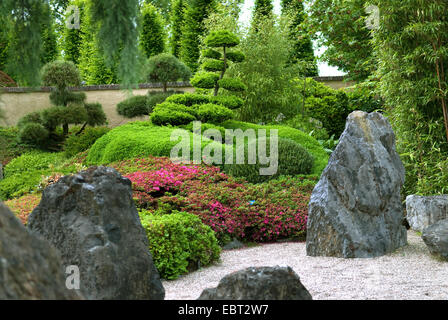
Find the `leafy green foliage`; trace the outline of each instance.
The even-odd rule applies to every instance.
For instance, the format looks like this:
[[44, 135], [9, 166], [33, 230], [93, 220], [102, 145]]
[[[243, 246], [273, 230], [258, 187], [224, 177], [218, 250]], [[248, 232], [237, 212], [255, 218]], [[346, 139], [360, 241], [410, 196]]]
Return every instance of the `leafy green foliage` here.
[[178, 58], [180, 57], [181, 44], [182, 32], [182, 27], [184, 23], [184, 13], [186, 9], [186, 4], [187, 6], [186, 0], [174, 0], [172, 5], [171, 18], [171, 34], [170, 41], [171, 51], [174, 56]]
[[205, 38], [205, 45], [212, 48], [216, 48], [227, 47], [227, 48], [237, 46], [240, 42], [239, 38], [234, 34], [231, 32], [227, 30], [216, 30], [216, 31], [209, 32], [211, 33]]
[[289, 29], [289, 36], [294, 45], [290, 60], [291, 63], [299, 63], [304, 65], [303, 67], [304, 71], [303, 74], [308, 77], [318, 76], [318, 70], [314, 53], [313, 45], [306, 26], [305, 26], [304, 22], [306, 15], [304, 11], [304, 6], [303, 1], [287, 0], [282, 0], [282, 15], [289, 15], [291, 19], [291, 23]]
[[138, 83], [138, 45], [137, 41], [138, 37], [138, 27], [136, 22], [138, 17], [139, 0], [129, 0], [125, 1], [117, 0], [97, 0], [91, 2], [91, 12], [92, 18], [99, 26], [97, 37], [99, 46], [105, 58], [107, 67], [112, 67], [118, 60], [117, 75], [124, 87], [130, 88], [132, 84]]
[[222, 55], [220, 52], [210, 48], [208, 48], [202, 51], [202, 55], [204, 58], [219, 59], [223, 56]]
[[[86, 160], [87, 163], [93, 165], [102, 165], [117, 161], [143, 156], [153, 155], [154, 156], [170, 156], [172, 148], [178, 144], [178, 141], [171, 141], [170, 138], [174, 128], [156, 126], [148, 122], [133, 122], [116, 128], [111, 131], [97, 140], [90, 150]], [[202, 147], [215, 142], [202, 138]], [[190, 135], [192, 145], [193, 134]]]
[[85, 131], [78, 135], [74, 134], [69, 135], [64, 144], [64, 153], [67, 158], [73, 157], [74, 156], [89, 149], [97, 140], [110, 131], [110, 129], [106, 127], [98, 127], [96, 128], [92, 127], [88, 127]]
[[210, 96], [203, 95], [190, 93], [186, 93], [184, 94], [179, 94], [173, 95], [166, 99], [166, 102], [172, 102], [170, 103], [181, 104], [187, 106], [192, 106], [197, 104], [210, 103]]
[[235, 63], [239, 63], [244, 61], [245, 60], [245, 56], [242, 52], [238, 51], [234, 51], [230, 52], [227, 52], [227, 59]]
[[236, 150], [237, 154], [245, 154], [245, 164], [229, 164], [224, 166], [224, 170], [229, 174], [235, 177], [241, 177], [249, 182], [256, 183], [265, 182], [276, 178], [282, 175], [303, 175], [311, 173], [314, 162], [313, 158], [309, 152], [301, 146], [292, 140], [283, 138], [278, 138], [278, 168], [276, 173], [272, 175], [260, 175], [260, 168], [269, 167], [269, 164], [263, 166], [258, 160], [256, 164], [249, 164], [248, 159], [248, 149], [258, 150], [260, 145], [266, 145], [266, 151], [270, 151], [270, 139], [262, 138], [250, 140]]
[[176, 57], [170, 54], [163, 53], [150, 58], [148, 62], [148, 77], [149, 81], [154, 82], [159, 82], [163, 83], [165, 93], [167, 90], [167, 83], [177, 81], [180, 79], [187, 81], [191, 77], [191, 73], [187, 66], [176, 58]]
[[198, 62], [200, 54], [200, 35], [205, 32], [204, 20], [206, 19], [215, 7], [215, 0], [193, 0], [186, 9], [185, 14], [184, 23], [182, 31], [181, 49], [180, 53], [181, 59], [193, 72], [196, 72], [199, 66]]
[[49, 136], [49, 131], [42, 125], [38, 123], [27, 123], [20, 129], [18, 137], [21, 142], [25, 144], [32, 145], [39, 147], [44, 145]]
[[374, 34], [374, 49], [379, 62], [378, 74], [379, 80], [379, 90], [385, 101], [385, 108], [397, 137], [397, 149], [400, 154], [406, 169], [406, 178], [404, 195], [415, 194], [430, 195], [447, 192], [448, 119], [447, 107], [448, 99], [448, 79], [443, 71], [448, 69], [448, 17], [446, 13], [448, 9], [448, 2], [439, 0], [428, 2], [409, 0], [404, 6], [400, 3], [372, 1], [381, 7], [381, 24]]
[[259, 129], [265, 129], [268, 138], [272, 129], [278, 130], [278, 137], [292, 140], [307, 150], [314, 158], [314, 163], [311, 174], [319, 176], [327, 165], [329, 157], [327, 153], [317, 140], [305, 133], [299, 130], [290, 127], [278, 125], [258, 125], [250, 123], [230, 120], [221, 124], [224, 128], [236, 130], [240, 129], [244, 131], [248, 129], [253, 129], [257, 131]]
[[80, 85], [81, 81], [79, 72], [77, 68], [73, 62], [69, 61], [55, 61], [45, 65], [42, 70], [42, 81], [45, 86], [56, 86], [59, 91], [65, 90], [68, 86], [75, 86]]
[[211, 72], [197, 72], [193, 77], [190, 82], [194, 87], [206, 89], [210, 89], [214, 88], [219, 79], [219, 75], [216, 74]]
[[158, 92], [149, 91], [147, 95], [147, 106], [150, 114], [156, 105], [165, 102], [167, 98], [173, 95], [178, 94], [183, 94], [183, 92], [177, 91]]
[[187, 124], [197, 119], [192, 113], [195, 113], [193, 108], [180, 105], [168, 104], [161, 104], [156, 107], [151, 115], [151, 121], [153, 124], [162, 126], [165, 125], [172, 125], [174, 126]]
[[363, 80], [369, 77], [375, 69], [375, 60], [373, 56], [373, 48], [371, 42], [372, 39], [370, 31], [366, 28], [366, 22], [367, 14], [365, 10], [367, 0], [350, 0], [344, 1], [322, 0], [316, 0], [311, 3], [309, 12], [310, 16], [306, 23], [309, 30], [317, 39], [319, 47], [326, 47], [327, 49], [322, 57], [330, 65], [338, 67], [342, 71], [347, 72], [350, 78], [356, 80]]
[[220, 80], [219, 79], [218, 83], [222, 88], [231, 91], [236, 91], [241, 92], [247, 90], [247, 86], [239, 79], [235, 78], [224, 78]]
[[7, 178], [16, 174], [31, 171], [44, 169], [48, 169], [52, 165], [57, 166], [63, 159], [59, 153], [53, 153], [38, 151], [31, 151], [24, 154], [14, 159], [5, 166], [4, 171], [4, 177]]
[[152, 254], [155, 264], [162, 278], [169, 279], [176, 279], [181, 275], [197, 269], [201, 266], [207, 266], [219, 259], [221, 250], [213, 231], [210, 227], [203, 224], [201, 220], [195, 215], [183, 212], [173, 212], [169, 214], [150, 214], [142, 211], [141, 216], [142, 224], [147, 234], [149, 242], [149, 249]]
[[211, 103], [221, 105], [228, 108], [232, 110], [237, 109], [242, 107], [244, 102], [242, 99], [232, 95], [218, 95], [220, 96], [216, 96], [210, 97], [210, 101]]
[[228, 71], [229, 77], [238, 78], [247, 86], [247, 90], [236, 95], [244, 100], [244, 104], [239, 111], [239, 118], [244, 121], [271, 123], [281, 112], [289, 118], [298, 112], [300, 104], [300, 93], [293, 87], [293, 82], [300, 72], [300, 68], [296, 65], [289, 64], [290, 56], [293, 48], [293, 44], [288, 36], [289, 22], [286, 17], [282, 17], [280, 21], [262, 17], [257, 20], [257, 29], [250, 29], [246, 37], [242, 39], [239, 49], [248, 59], [240, 63], [231, 65]]
[[165, 41], [166, 35], [164, 29], [164, 22], [162, 17], [155, 6], [149, 3], [144, 3], [142, 7], [141, 12], [142, 25], [140, 37], [140, 46], [145, 54], [147, 58], [160, 54], [165, 51]]
[[151, 111], [148, 107], [147, 100], [147, 96], [137, 95], [138, 96], [133, 96], [121, 102], [117, 106], [117, 112], [118, 114], [127, 118], [132, 118], [147, 115], [149, 115]]
[[[80, 29], [71, 29], [64, 26], [63, 31], [62, 47], [64, 51], [64, 56], [65, 60], [70, 61], [78, 65], [80, 61], [80, 57], [81, 53], [80, 50], [82, 43], [82, 34]], [[80, 16], [79, 14], [80, 26], [81, 26], [85, 23], [84, 18], [84, 14], [85, 0], [70, 0], [69, 5], [75, 6], [79, 8]], [[63, 17], [65, 21], [74, 13], [70, 12], [68, 16]]]
[[203, 61], [202, 67], [204, 70], [212, 72], [216, 72], [221, 71], [225, 68], [226, 64], [223, 62], [225, 61], [210, 59]]
[[199, 120], [203, 122], [220, 123], [227, 120], [231, 119], [233, 116], [233, 112], [226, 107], [210, 103], [211, 104], [207, 104], [197, 105], [196, 107]]
[[253, 13], [255, 19], [262, 18], [266, 18], [264, 17], [270, 18], [272, 15], [273, 11], [273, 7], [272, 0], [255, 0], [254, 13], [254, 15]]

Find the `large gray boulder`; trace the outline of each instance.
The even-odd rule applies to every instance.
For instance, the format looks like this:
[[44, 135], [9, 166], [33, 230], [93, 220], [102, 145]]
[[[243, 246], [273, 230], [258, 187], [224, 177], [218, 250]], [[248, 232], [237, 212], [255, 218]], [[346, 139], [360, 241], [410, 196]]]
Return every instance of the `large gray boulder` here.
[[0, 202], [0, 300], [55, 300], [80, 299], [82, 298], [76, 290], [69, 290], [66, 286], [66, 279], [64, 275], [62, 262], [58, 252], [46, 241], [30, 234], [26, 229], [7, 207]]
[[405, 173], [404, 168], [395, 147], [395, 135], [387, 119], [379, 113], [368, 113], [357, 111], [348, 116], [345, 130], [340, 138], [340, 142], [330, 158], [329, 162], [313, 192], [310, 200], [307, 227], [306, 249], [309, 256], [330, 256], [348, 258], [366, 258], [384, 255], [393, 251], [407, 243], [407, 232], [403, 224], [404, 216], [400, 199], [400, 191], [404, 182]]
[[94, 167], [74, 175], [64, 177], [44, 190], [41, 203], [29, 216], [28, 227], [32, 232], [49, 240], [61, 253], [64, 265], [78, 265], [80, 272], [80, 290], [87, 299], [164, 299], [164, 290], [148, 248], [148, 241], [133, 201], [130, 180], [123, 178], [115, 169], [104, 167]]
[[411, 228], [416, 231], [422, 232], [426, 228], [435, 223], [441, 220], [448, 218], [448, 195], [426, 196], [411, 195], [406, 198], [406, 202], [407, 220]]
[[312, 297], [308, 291], [302, 284], [298, 275], [289, 267], [283, 267], [278, 266], [274, 267], [252, 267], [236, 272], [230, 274], [222, 278], [217, 288], [205, 289], [202, 293], [198, 300], [312, 300]]
[[422, 232], [422, 237], [424, 241], [431, 253], [442, 258], [443, 259], [448, 261], [448, 218], [443, 220], [439, 221], [424, 229], [423, 234]]

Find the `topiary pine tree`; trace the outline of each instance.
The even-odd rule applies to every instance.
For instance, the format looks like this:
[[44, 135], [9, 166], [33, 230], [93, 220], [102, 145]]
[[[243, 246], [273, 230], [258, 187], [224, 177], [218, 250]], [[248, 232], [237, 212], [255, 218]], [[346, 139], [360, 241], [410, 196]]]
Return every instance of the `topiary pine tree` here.
[[185, 12], [185, 19], [182, 31], [181, 54], [181, 60], [190, 68], [192, 72], [196, 72], [199, 66], [198, 62], [200, 55], [200, 35], [205, 32], [204, 20], [207, 18], [215, 6], [215, 0], [192, 0], [191, 4], [187, 8]]
[[245, 57], [243, 53], [235, 50], [229, 52], [228, 49], [239, 45], [239, 38], [228, 30], [219, 30], [213, 31], [205, 38], [205, 43], [208, 48], [203, 53], [204, 61], [201, 67], [203, 70], [199, 72], [191, 79], [191, 83], [195, 88], [204, 89], [213, 89], [213, 95], [190, 94], [178, 94], [168, 97], [165, 102], [157, 105], [151, 115], [151, 119], [154, 124], [161, 125], [181, 125], [190, 123], [191, 121], [198, 120], [205, 122], [220, 123], [233, 117], [233, 113], [230, 109], [238, 109], [244, 104], [242, 99], [232, 95], [218, 95], [220, 88], [230, 91], [243, 91], [247, 87], [237, 78], [224, 77], [228, 67], [231, 62], [236, 63], [244, 61]]
[[309, 77], [313, 77], [318, 75], [318, 70], [314, 53], [312, 41], [303, 23], [305, 19], [304, 5], [302, 1], [294, 0], [282, 0], [282, 15], [289, 15], [292, 21], [291, 22], [289, 36], [294, 43], [294, 47], [291, 56], [291, 63], [296, 63], [300, 62], [304, 64], [304, 76]]
[[161, 53], [165, 51], [165, 39], [164, 22], [162, 17], [155, 6], [150, 3], [144, 3], [141, 10], [142, 27], [140, 37], [140, 46], [147, 58], [154, 56]]
[[185, 20], [184, 14], [187, 7], [186, 0], [175, 0], [172, 5], [171, 20], [171, 30], [170, 45], [172, 54], [177, 58], [181, 57], [180, 56], [181, 45], [182, 31], [182, 27], [184, 23], [184, 18]]
[[209, 89], [214, 89], [214, 96], [217, 96], [220, 88], [230, 91], [243, 91], [246, 89], [244, 84], [238, 78], [224, 78], [230, 62], [238, 63], [244, 61], [245, 57], [244, 54], [238, 51], [233, 51], [229, 52], [228, 49], [237, 46], [239, 43], [239, 38], [228, 30], [220, 30], [216, 31], [212, 31], [205, 40], [205, 44], [208, 48], [202, 53], [205, 58], [202, 67], [205, 71], [196, 74], [191, 81], [192, 85], [198, 88]]
[[191, 73], [187, 66], [176, 58], [174, 55], [163, 53], [156, 56], [150, 58], [148, 62], [148, 78], [150, 82], [159, 82], [163, 83], [163, 91], [167, 93], [167, 83], [170, 82], [176, 81], [180, 79], [186, 81], [190, 79]]

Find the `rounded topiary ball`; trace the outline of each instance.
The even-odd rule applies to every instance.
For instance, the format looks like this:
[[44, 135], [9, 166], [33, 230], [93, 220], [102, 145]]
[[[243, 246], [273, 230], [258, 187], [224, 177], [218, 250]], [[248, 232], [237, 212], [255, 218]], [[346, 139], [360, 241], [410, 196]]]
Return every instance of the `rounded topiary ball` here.
[[205, 44], [209, 47], [232, 47], [236, 46], [240, 43], [239, 39], [236, 35], [231, 32], [227, 30], [216, 30], [218, 31], [213, 31], [209, 34], [205, 40]]
[[[278, 177], [282, 175], [290, 175], [290, 176], [306, 174], [310, 174], [314, 163], [314, 159], [308, 151], [300, 145], [290, 139], [282, 138], [278, 138], [278, 167], [276, 173], [272, 175], [260, 175], [260, 168], [265, 168], [269, 167], [269, 164], [261, 164], [258, 155], [258, 144], [266, 145], [266, 153], [269, 158], [270, 156], [270, 138], [262, 138], [258, 139], [253, 139], [241, 146], [237, 146], [236, 153], [237, 155], [244, 152], [245, 158], [245, 164], [239, 164], [225, 165], [224, 170], [229, 174], [235, 177], [240, 177], [252, 183], [261, 183]], [[256, 164], [248, 164], [248, 152], [251, 148], [256, 151], [257, 158], [256, 160]]]

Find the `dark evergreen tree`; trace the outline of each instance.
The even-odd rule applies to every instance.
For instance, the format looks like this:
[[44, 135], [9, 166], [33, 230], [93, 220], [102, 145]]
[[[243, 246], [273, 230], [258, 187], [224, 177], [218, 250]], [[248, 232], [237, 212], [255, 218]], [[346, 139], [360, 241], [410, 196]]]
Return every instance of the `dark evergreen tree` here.
[[303, 64], [304, 72], [304, 76], [313, 77], [318, 75], [318, 70], [314, 53], [312, 42], [307, 30], [303, 23], [306, 15], [304, 11], [304, 6], [302, 1], [294, 0], [282, 0], [282, 15], [289, 15], [291, 21], [289, 37], [294, 43], [294, 47], [291, 56], [291, 63], [299, 63]]
[[199, 65], [198, 62], [200, 55], [200, 35], [204, 34], [205, 30], [204, 21], [209, 15], [209, 14], [213, 9], [215, 4], [215, 0], [192, 0], [185, 13], [185, 19], [184, 26], [182, 30], [181, 55], [181, 60], [186, 63], [189, 68], [194, 72], [198, 69]]
[[171, 51], [174, 56], [178, 58], [180, 57], [181, 44], [182, 32], [182, 27], [184, 23], [184, 13], [187, 7], [186, 4], [186, 0], [175, 0], [172, 5], [171, 18], [171, 32], [170, 43]]
[[273, 7], [272, 0], [255, 0], [254, 15], [257, 16], [259, 15], [264, 16], [268, 16], [272, 15], [273, 9]]
[[[82, 41], [82, 34], [81, 29], [69, 28], [65, 27], [64, 30], [63, 43], [62, 48], [63, 46], [64, 56], [65, 60], [74, 62], [78, 66], [80, 61]], [[85, 0], [71, 0], [68, 5], [76, 6], [79, 10], [79, 18], [80, 26], [82, 26], [84, 22], [85, 8]], [[64, 17], [64, 22], [67, 22], [67, 19], [69, 19], [73, 13], [69, 11], [69, 15]], [[70, 21], [70, 23], [74, 23], [74, 21]]]
[[55, 28], [54, 17], [51, 12], [51, 8], [47, 5], [44, 9], [48, 12], [44, 13], [49, 16], [49, 19], [46, 19], [42, 25], [42, 37], [43, 45], [41, 57], [41, 63], [44, 65], [57, 59], [59, 54], [57, 41], [57, 37]]
[[142, 50], [145, 54], [147, 58], [157, 55], [165, 51], [165, 38], [164, 23], [163, 19], [155, 6], [150, 3], [144, 3], [142, 7], [141, 13], [142, 25], [140, 39], [140, 46]]

